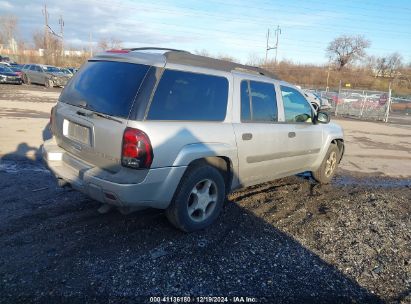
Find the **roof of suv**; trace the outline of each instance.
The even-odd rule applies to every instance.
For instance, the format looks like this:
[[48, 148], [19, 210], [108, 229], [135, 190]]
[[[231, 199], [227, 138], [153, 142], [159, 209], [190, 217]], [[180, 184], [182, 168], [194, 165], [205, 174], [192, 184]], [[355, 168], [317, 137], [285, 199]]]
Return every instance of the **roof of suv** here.
[[159, 48], [130, 48], [132, 49], [114, 50], [110, 50], [96, 56], [96, 60], [102, 57], [123, 57], [140, 54], [149, 54], [152, 56], [161, 57], [160, 61], [164, 61], [167, 63], [171, 63], [206, 68], [228, 72], [231, 72], [235, 70], [246, 73], [250, 73], [262, 75], [272, 78], [277, 79], [276, 75], [264, 69], [258, 67], [239, 64], [230, 61], [217, 59], [209, 57], [193, 54], [182, 50]]

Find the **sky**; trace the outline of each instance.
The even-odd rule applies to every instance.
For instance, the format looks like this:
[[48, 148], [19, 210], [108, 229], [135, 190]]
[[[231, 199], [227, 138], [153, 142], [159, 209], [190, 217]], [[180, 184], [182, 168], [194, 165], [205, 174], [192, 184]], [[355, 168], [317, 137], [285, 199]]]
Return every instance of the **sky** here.
[[[18, 38], [30, 41], [34, 32], [44, 28], [44, 17], [41, 12], [46, 2], [49, 14], [49, 24], [54, 31], [59, 32], [58, 18], [62, 15], [65, 25], [64, 29], [65, 45], [76, 48], [88, 47], [91, 33], [93, 46], [101, 39], [113, 37], [122, 41], [124, 47], [137, 47], [150, 46], [167, 47], [187, 50], [192, 52], [205, 50], [213, 56], [223, 55], [233, 57], [244, 63], [253, 58], [265, 58], [267, 28], [271, 30], [270, 47], [275, 45], [274, 31], [278, 25], [281, 29], [278, 46], [278, 60], [290, 60], [296, 63], [327, 64], [327, 59], [325, 49], [330, 41], [342, 34], [353, 35], [362, 35], [371, 41], [371, 46], [366, 52], [371, 55], [382, 56], [395, 52], [402, 54], [405, 62], [411, 62], [411, 0], [393, 0], [389, 1], [371, 0], [358, 1], [328, 0], [261, 0], [256, 1], [228, 0], [160, 0], [152, 1], [130, 0], [53, 0], [0, 0], [0, 15], [16, 15], [19, 19], [19, 27]], [[275, 57], [275, 49], [268, 52], [269, 60]]]

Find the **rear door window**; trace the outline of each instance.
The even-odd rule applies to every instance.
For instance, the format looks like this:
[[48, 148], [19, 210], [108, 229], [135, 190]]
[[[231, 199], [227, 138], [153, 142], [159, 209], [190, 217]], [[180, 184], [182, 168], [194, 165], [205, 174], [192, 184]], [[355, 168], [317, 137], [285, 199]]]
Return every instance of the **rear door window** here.
[[60, 101], [65, 103], [88, 108], [94, 111], [124, 118], [128, 118], [132, 104], [142, 82], [150, 66], [130, 63], [109, 61], [89, 61], [77, 72], [65, 88], [61, 94]]
[[275, 91], [274, 84], [262, 82], [242, 80], [241, 85], [241, 122], [278, 122], [278, 114], [276, 96]]
[[146, 119], [151, 120], [192, 121], [224, 121], [226, 113], [228, 94], [228, 80], [224, 77], [202, 74], [172, 70], [165, 70], [162, 76], [152, 101]]

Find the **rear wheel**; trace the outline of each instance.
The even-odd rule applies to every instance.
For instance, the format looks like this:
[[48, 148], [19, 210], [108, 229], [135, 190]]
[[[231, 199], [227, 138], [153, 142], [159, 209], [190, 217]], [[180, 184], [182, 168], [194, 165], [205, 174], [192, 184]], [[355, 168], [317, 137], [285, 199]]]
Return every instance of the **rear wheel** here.
[[208, 165], [203, 164], [190, 167], [183, 177], [170, 205], [166, 210], [166, 215], [170, 222], [177, 228], [187, 232], [203, 229], [213, 223], [217, 218], [221, 211], [225, 197], [225, 186], [224, 179], [220, 172], [215, 168]]
[[335, 174], [338, 165], [339, 155], [339, 150], [336, 144], [331, 144], [323, 161], [320, 167], [316, 171], [312, 172], [312, 174], [315, 180], [321, 184], [325, 184], [329, 183]]

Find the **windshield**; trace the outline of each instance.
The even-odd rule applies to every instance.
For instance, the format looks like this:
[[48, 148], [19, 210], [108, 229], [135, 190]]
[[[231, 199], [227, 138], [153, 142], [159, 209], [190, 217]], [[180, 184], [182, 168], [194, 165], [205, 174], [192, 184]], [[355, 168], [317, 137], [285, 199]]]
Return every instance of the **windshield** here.
[[120, 117], [127, 118], [129, 114], [133, 101], [144, 78], [150, 67], [146, 65], [120, 62], [100, 61], [89, 61], [77, 72], [63, 91], [60, 97], [60, 101], [66, 103], [77, 106], [84, 107], [94, 111]]
[[7, 73], [13, 73], [13, 71], [9, 68], [4, 66], [0, 66], [0, 72]]
[[56, 67], [50, 66], [42, 66], [43, 71], [50, 73], [57, 73], [62, 71]]

